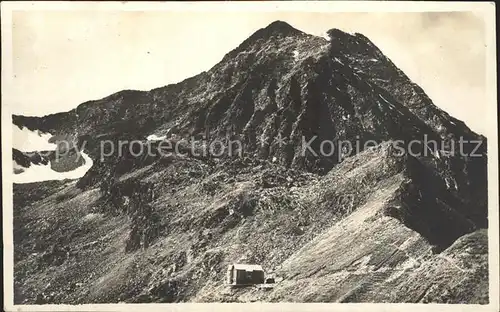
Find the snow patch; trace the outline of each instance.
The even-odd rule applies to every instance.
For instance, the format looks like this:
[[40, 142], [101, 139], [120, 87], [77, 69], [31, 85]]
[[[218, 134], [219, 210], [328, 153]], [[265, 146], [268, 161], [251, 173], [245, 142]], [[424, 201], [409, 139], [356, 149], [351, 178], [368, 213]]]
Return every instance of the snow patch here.
[[451, 187], [449, 179], [446, 177], [445, 178], [446, 188], [449, 189], [450, 189], [450, 185]]
[[379, 97], [387, 103], [390, 104], [392, 104], [380, 94], [378, 94]]
[[85, 175], [86, 172], [92, 167], [93, 163], [92, 159], [88, 155], [81, 151], [80, 154], [83, 157], [84, 161], [83, 165], [71, 171], [65, 172], [58, 172], [53, 170], [50, 163], [46, 165], [40, 164], [39, 165], [31, 164], [31, 166], [27, 168], [21, 167], [24, 171], [21, 173], [12, 175], [13, 182], [18, 184], [48, 181], [55, 180], [74, 179], [78, 179]]
[[379, 78], [373, 78], [370, 80], [377, 81], [388, 82], [388, 80]]
[[361, 68], [355, 67], [353, 67], [354, 72], [359, 74], [360, 73], [364, 73], [364, 72]]
[[21, 172], [25, 171], [26, 168], [20, 165], [14, 160], [12, 160], [13, 164], [13, 168], [14, 172]]
[[445, 182], [448, 190], [449, 189], [458, 190], [458, 186], [456, 181], [453, 177], [447, 178], [449, 177], [445, 177]]
[[334, 57], [335, 61], [342, 65], [344, 65], [344, 64], [341, 60], [336, 57]]
[[445, 181], [447, 189], [451, 189], [458, 190], [458, 186], [456, 180], [454, 178], [450, 177], [451, 178], [445, 177]]
[[12, 137], [13, 139], [12, 144], [14, 148], [22, 152], [45, 151], [49, 151], [57, 149], [57, 144], [53, 143], [49, 143], [49, 139], [53, 136], [49, 133], [43, 133], [38, 130], [32, 131], [25, 127], [21, 129], [16, 125], [12, 125], [13, 127]]
[[441, 159], [440, 154], [440, 150], [436, 150], [436, 151], [434, 155], [437, 159]]
[[157, 136], [156, 134], [153, 134], [149, 135], [146, 139], [149, 141], [161, 141], [165, 139], [166, 137], [166, 135], [162, 136]]
[[297, 51], [296, 49], [293, 53], [294, 59], [297, 60], [299, 55], [298, 49]]

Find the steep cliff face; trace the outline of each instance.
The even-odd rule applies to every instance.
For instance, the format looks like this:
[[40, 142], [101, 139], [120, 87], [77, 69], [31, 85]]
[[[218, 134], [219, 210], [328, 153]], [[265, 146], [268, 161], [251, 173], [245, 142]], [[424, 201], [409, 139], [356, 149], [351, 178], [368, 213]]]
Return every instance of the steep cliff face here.
[[[487, 215], [486, 139], [440, 109], [366, 37], [333, 29], [328, 32], [330, 40], [306, 34], [279, 20], [256, 32], [209, 70], [177, 84], [148, 91], [122, 91], [100, 100], [84, 103], [69, 112], [42, 117], [13, 116], [13, 124], [52, 133], [58, 139], [72, 139], [94, 159], [94, 166], [78, 181], [63, 182], [38, 192], [28, 200], [15, 200], [15, 285], [17, 302], [104, 302], [255, 301], [293, 301], [467, 302], [487, 303], [487, 247], [486, 233]], [[249, 289], [229, 290], [223, 285], [226, 265], [235, 262], [258, 262], [281, 278], [272, 291]], [[194, 155], [187, 144], [181, 145], [187, 155], [161, 155], [158, 143], [146, 140], [152, 134], [172, 142], [193, 137], [208, 140], [241, 140], [243, 157], [225, 154], [215, 157]], [[139, 140], [153, 152], [137, 157], [129, 143], [121, 147], [122, 154], [101, 159], [102, 141]], [[38, 185], [15, 185], [15, 194], [30, 194]], [[352, 151], [341, 147], [340, 142], [351, 142]], [[465, 142], [460, 153], [456, 145], [460, 138]], [[418, 294], [407, 290], [418, 285]], [[331, 142], [325, 154], [325, 141]], [[304, 141], [311, 147], [304, 152]]]

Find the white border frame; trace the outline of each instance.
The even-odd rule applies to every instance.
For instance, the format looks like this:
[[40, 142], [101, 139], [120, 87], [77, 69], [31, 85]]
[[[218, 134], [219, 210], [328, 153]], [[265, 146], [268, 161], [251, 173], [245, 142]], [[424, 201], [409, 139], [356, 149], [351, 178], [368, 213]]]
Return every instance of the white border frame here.
[[489, 253], [489, 295], [490, 303], [486, 305], [405, 304], [373, 303], [217, 303], [142, 304], [95, 304], [73, 305], [13, 305], [13, 245], [12, 184], [10, 180], [12, 161], [11, 147], [12, 143], [11, 111], [2, 94], [2, 158], [3, 200], [4, 292], [4, 310], [9, 311], [132, 311], [140, 310], [151, 311], [326, 311], [338, 310], [347, 311], [364, 311], [368, 310], [387, 311], [499, 311], [499, 255], [498, 168], [497, 164], [498, 156], [496, 79], [496, 47], [495, 2], [421, 2], [385, 1], [299, 1], [283, 2], [279, 1], [259, 2], [79, 2], [1, 2], [2, 50], [2, 89], [9, 89], [12, 82], [12, 33], [11, 29], [12, 11], [21, 10], [65, 10], [148, 11], [216, 11], [220, 12], [241, 11], [290, 11], [327, 12], [417, 12], [476, 11], [484, 16], [487, 34], [487, 85], [489, 104], [485, 121], [488, 125], [488, 132], [483, 134], [488, 138], [488, 212], [489, 226], [488, 231]]

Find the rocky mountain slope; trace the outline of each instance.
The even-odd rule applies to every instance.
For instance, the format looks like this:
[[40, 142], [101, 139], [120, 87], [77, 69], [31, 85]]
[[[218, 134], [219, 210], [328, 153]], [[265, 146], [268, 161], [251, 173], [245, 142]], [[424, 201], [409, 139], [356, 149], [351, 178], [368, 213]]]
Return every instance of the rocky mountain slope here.
[[[253, 34], [208, 71], [181, 82], [146, 92], [125, 90], [96, 101], [85, 102], [72, 111], [41, 117], [12, 116], [14, 125], [53, 134], [55, 140], [71, 140], [93, 158], [93, 166], [80, 180], [14, 185], [15, 303], [50, 303], [228, 301], [448, 302], [488, 303], [486, 139], [440, 109], [366, 37], [333, 29], [328, 32], [331, 40], [306, 34], [279, 20]], [[192, 137], [208, 141], [242, 140], [242, 157], [224, 153], [217, 157], [195, 155], [186, 143], [181, 146], [188, 153], [165, 155], [158, 150], [160, 143], [146, 140], [152, 134], [173, 142]], [[226, 266], [235, 262], [259, 263], [279, 281], [269, 291], [253, 288], [230, 289], [224, 283]], [[139, 141], [153, 153], [136, 156], [132, 144], [122, 144], [121, 152], [102, 159], [101, 142]], [[320, 152], [326, 139], [336, 144], [348, 141], [363, 147], [351, 152], [339, 147], [326, 154]], [[459, 139], [481, 143], [467, 143], [460, 154], [456, 145]], [[409, 147], [411, 142], [419, 142], [403, 154], [396, 146]], [[303, 154], [303, 140], [312, 148]], [[370, 149], [363, 146], [373, 139]], [[26, 161], [16, 153], [15, 160]], [[427, 143], [433, 139], [439, 146]]]

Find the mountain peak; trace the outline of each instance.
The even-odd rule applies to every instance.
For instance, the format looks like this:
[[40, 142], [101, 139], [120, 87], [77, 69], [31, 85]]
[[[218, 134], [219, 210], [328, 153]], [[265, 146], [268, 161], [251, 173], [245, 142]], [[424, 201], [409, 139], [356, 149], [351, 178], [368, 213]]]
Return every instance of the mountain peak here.
[[257, 41], [261, 39], [266, 40], [274, 36], [279, 36], [284, 37], [301, 35], [305, 32], [300, 31], [289, 24], [285, 22], [280, 20], [276, 20], [265, 27], [261, 28], [256, 31], [249, 37], [245, 40], [235, 49], [227, 54], [226, 57], [232, 57], [236, 52], [236, 54], [246, 49]]
[[276, 20], [264, 28], [258, 30], [247, 39], [254, 40], [263, 39], [278, 35], [285, 36], [291, 36], [303, 34], [303, 32], [293, 27], [289, 24], [283, 21]]
[[280, 20], [276, 20], [263, 29], [269, 33], [272, 34], [278, 34], [278, 33], [287, 35], [288, 34], [292, 34], [303, 33], [286, 22]]

